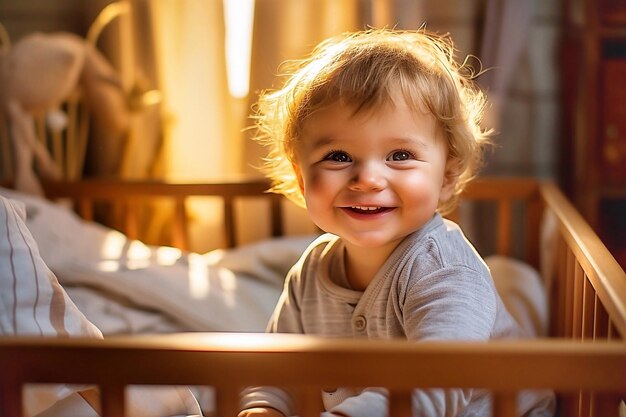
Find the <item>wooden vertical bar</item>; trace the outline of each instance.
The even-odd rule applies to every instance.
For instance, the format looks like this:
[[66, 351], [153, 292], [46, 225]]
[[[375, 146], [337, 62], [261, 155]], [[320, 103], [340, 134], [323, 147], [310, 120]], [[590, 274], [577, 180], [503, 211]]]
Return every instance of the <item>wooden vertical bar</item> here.
[[79, 214], [83, 219], [88, 221], [92, 221], [94, 217], [94, 204], [93, 200], [86, 198], [82, 198], [77, 202]]
[[226, 241], [226, 246], [229, 248], [233, 248], [236, 243], [236, 231], [234, 209], [233, 199], [229, 197], [225, 196], [223, 200], [224, 222]]
[[389, 415], [396, 417], [412, 417], [412, 390], [391, 390], [389, 394]]
[[[609, 319], [608, 314], [597, 294], [594, 290], [594, 302], [593, 309], [594, 313], [592, 340], [602, 340], [606, 339], [608, 331], [608, 325]], [[606, 394], [599, 392], [593, 392], [590, 397], [589, 405], [590, 409], [590, 417], [606, 417]]]
[[574, 258], [573, 262], [574, 276], [572, 294], [572, 327], [571, 331], [573, 339], [582, 339], [583, 301], [584, 272], [578, 262]]
[[537, 194], [534, 194], [534, 198], [526, 202], [525, 235], [525, 257], [527, 262], [536, 269], [540, 269], [540, 242], [541, 218], [543, 206]]
[[281, 198], [275, 198], [270, 198], [271, 210], [271, 235], [274, 237], [282, 236], [284, 234], [282, 221], [283, 215], [283, 208], [281, 202]]
[[587, 276], [585, 276], [583, 286], [583, 301], [582, 308], [583, 312], [582, 317], [582, 329], [581, 340], [589, 340], [593, 339], [595, 299], [595, 291]]
[[554, 274], [552, 281], [550, 298], [551, 318], [551, 334], [555, 337], [562, 337], [564, 334], [563, 328], [564, 318], [564, 283], [565, 277], [566, 251], [565, 243], [560, 235], [556, 240], [556, 262]]
[[595, 295], [594, 312], [594, 323], [593, 340], [599, 340], [606, 339], [608, 334], [609, 320], [608, 314], [597, 294]]
[[174, 246], [184, 250], [189, 250], [189, 241], [187, 225], [187, 220], [185, 204], [185, 197], [177, 197], [175, 203], [175, 216], [173, 230], [173, 234], [172, 238]]
[[590, 416], [591, 412], [591, 393], [587, 390], [580, 390], [579, 394], [578, 413], [580, 417], [586, 417]]
[[505, 256], [511, 256], [511, 251], [512, 209], [511, 200], [501, 200], [498, 204], [498, 216], [497, 247], [498, 254]]
[[224, 386], [215, 387], [215, 396], [216, 416], [237, 416], [239, 409], [239, 391], [236, 387]]
[[6, 379], [0, 383], [0, 416], [5, 417], [23, 417], [22, 390], [22, 384]]
[[517, 397], [516, 393], [508, 392], [493, 392], [493, 404], [492, 417], [517, 417]]
[[296, 415], [303, 417], [319, 417], [322, 409], [321, 396], [320, 389], [315, 387], [309, 387], [298, 390], [297, 395], [297, 404]]
[[566, 257], [566, 265], [565, 282], [564, 315], [564, 337], [569, 338], [573, 337], [572, 331], [574, 310], [573, 309], [574, 283], [574, 267], [575, 259], [573, 254], [568, 247]]
[[577, 403], [578, 399], [577, 395], [571, 392], [561, 393], [558, 396], [558, 415], [565, 417], [574, 417], [578, 416], [577, 411]]
[[138, 214], [137, 203], [134, 201], [129, 201], [122, 210], [124, 232], [128, 237], [130, 239], [139, 239]]
[[113, 384], [100, 387], [101, 411], [101, 417], [125, 417], [125, 388], [123, 385]]

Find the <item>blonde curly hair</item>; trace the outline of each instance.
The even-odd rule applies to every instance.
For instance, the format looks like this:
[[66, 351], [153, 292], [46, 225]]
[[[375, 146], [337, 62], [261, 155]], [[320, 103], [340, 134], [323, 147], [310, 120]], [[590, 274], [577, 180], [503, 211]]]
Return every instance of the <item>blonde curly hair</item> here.
[[454, 58], [455, 49], [449, 37], [429, 32], [424, 29], [409, 31], [386, 29], [372, 29], [347, 33], [322, 41], [306, 59], [284, 63], [288, 68], [286, 81], [281, 89], [263, 92], [255, 106], [256, 139], [270, 148], [262, 169], [272, 181], [271, 191], [283, 194], [304, 208], [305, 204], [293, 167], [296, 162], [295, 147], [307, 118], [318, 110], [338, 101], [354, 106], [359, 111], [376, 107], [393, 101], [393, 95], [399, 88], [407, 103], [418, 111], [424, 107], [434, 115], [448, 143], [448, 165], [453, 167], [456, 180], [453, 197], [439, 206], [438, 211], [445, 215], [456, 206], [459, 194], [475, 175], [482, 159], [482, 147], [488, 140], [489, 133], [482, 130], [480, 123], [485, 103], [484, 96], [473, 82], [474, 74], [466, 65], [458, 65]]

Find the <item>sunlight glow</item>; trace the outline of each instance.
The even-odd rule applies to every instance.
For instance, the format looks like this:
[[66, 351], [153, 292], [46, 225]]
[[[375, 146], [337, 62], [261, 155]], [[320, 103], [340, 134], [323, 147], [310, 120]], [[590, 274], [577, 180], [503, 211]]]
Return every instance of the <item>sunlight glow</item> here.
[[106, 236], [102, 245], [101, 255], [103, 259], [119, 259], [123, 252], [127, 240], [126, 236], [119, 232], [115, 231], [110, 231]]
[[253, 26], [255, 0], [223, 0], [225, 20], [225, 35], [226, 57], [229, 89], [232, 96], [236, 98], [244, 98], [248, 95]]
[[105, 272], [115, 272], [120, 270], [120, 265], [118, 261], [112, 260], [107, 260], [99, 262], [98, 266], [98, 270]]
[[131, 241], [128, 249], [127, 256], [130, 260], [148, 260], [151, 256], [151, 251], [149, 247], [148, 247], [140, 241], [135, 240]]
[[156, 249], [156, 254], [157, 264], [166, 266], [173, 265], [182, 257], [182, 250], [172, 247], [161, 246]]
[[209, 293], [210, 289], [209, 270], [207, 266], [206, 261], [203, 256], [199, 254], [191, 253], [188, 258], [189, 264], [189, 293], [194, 298], [204, 298]]
[[220, 260], [224, 258], [226, 251], [222, 249], [216, 249], [209, 252], [208, 252], [203, 255], [208, 265], [213, 265], [217, 264]]

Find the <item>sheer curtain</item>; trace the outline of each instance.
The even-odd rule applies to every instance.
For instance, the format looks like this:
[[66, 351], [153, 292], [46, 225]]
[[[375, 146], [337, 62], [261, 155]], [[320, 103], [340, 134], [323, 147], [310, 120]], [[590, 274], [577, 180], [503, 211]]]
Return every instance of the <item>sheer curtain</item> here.
[[235, 120], [233, 120], [235, 102], [228, 90], [225, 56], [224, 35], [225, 31], [223, 5], [219, 0], [151, 0], [155, 43], [160, 79], [160, 86], [163, 96], [162, 108], [164, 137], [164, 148], [162, 152], [162, 171], [166, 179], [176, 181], [200, 180], [238, 171], [241, 142]]

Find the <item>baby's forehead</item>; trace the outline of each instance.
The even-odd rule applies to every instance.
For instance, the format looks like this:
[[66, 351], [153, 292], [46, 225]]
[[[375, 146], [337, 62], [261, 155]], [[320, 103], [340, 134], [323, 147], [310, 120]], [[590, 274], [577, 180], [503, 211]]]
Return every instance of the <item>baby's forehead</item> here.
[[310, 108], [306, 118], [302, 120], [303, 124], [310, 116], [331, 108], [339, 109], [337, 108], [346, 109], [354, 116], [366, 116], [374, 114], [386, 109], [395, 109], [399, 107], [406, 107], [419, 116], [430, 115], [434, 114], [429, 109], [425, 102], [423, 94], [417, 91], [408, 92], [404, 91], [399, 87], [393, 87], [376, 96], [366, 97], [362, 97], [355, 94], [336, 94], [335, 96], [327, 95], [325, 100]]

